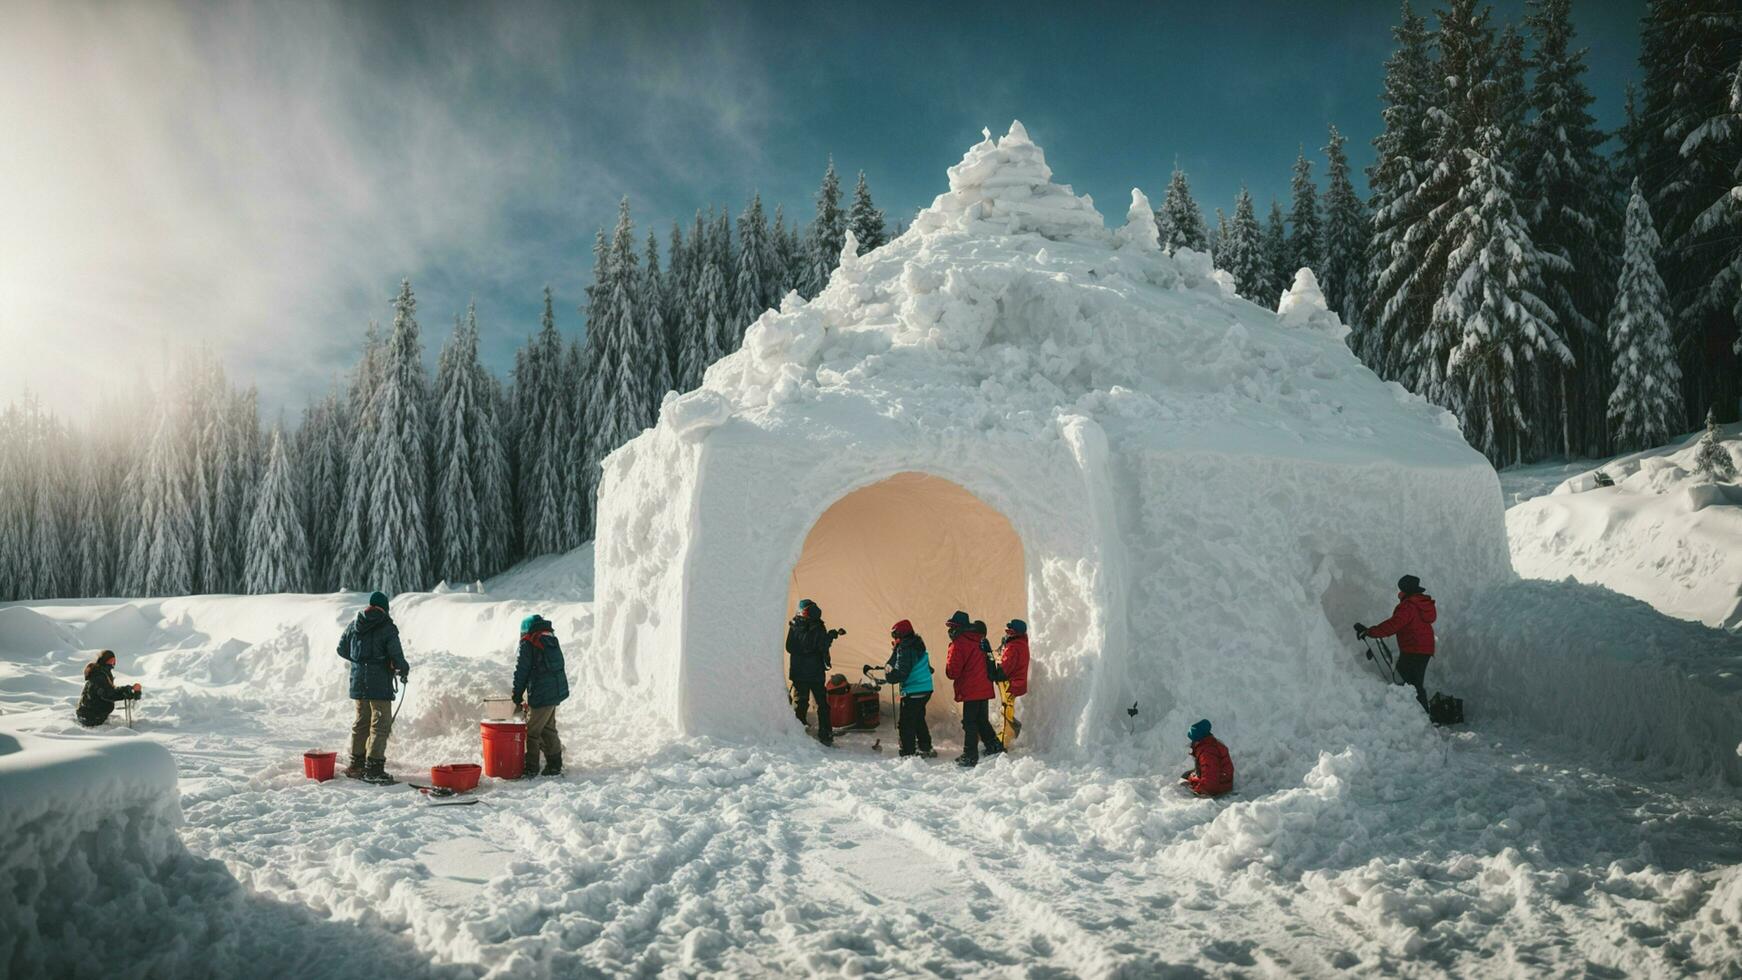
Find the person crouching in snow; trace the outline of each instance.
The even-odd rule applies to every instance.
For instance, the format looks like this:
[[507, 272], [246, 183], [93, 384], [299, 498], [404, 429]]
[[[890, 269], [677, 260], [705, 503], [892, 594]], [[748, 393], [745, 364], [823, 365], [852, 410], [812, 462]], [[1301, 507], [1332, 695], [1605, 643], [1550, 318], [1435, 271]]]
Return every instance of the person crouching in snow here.
[[801, 724], [807, 720], [809, 702], [815, 699], [818, 714], [817, 738], [823, 745], [832, 745], [833, 734], [827, 699], [824, 689], [826, 674], [831, 665], [830, 650], [835, 637], [845, 632], [826, 629], [820, 607], [808, 599], [800, 599], [797, 612], [790, 623], [786, 641], [786, 650], [790, 657], [789, 678], [793, 685], [796, 700], [795, 713]]
[[[527, 711], [526, 750], [522, 778], [560, 775], [562, 771], [562, 748], [555, 715], [558, 705], [568, 697], [569, 690], [563, 656], [551, 623], [535, 613], [522, 621], [513, 686], [513, 700], [517, 711]], [[539, 769], [541, 749], [545, 762], [543, 770]]]
[[1398, 602], [1391, 617], [1371, 628], [1358, 623], [1354, 627], [1358, 637], [1379, 639], [1396, 635], [1398, 644], [1397, 674], [1403, 682], [1414, 687], [1418, 701], [1426, 709], [1428, 701], [1425, 691], [1425, 673], [1436, 647], [1433, 625], [1437, 617], [1435, 602], [1422, 588], [1419, 579], [1413, 575], [1404, 575], [1398, 582]]
[[954, 683], [954, 698], [962, 707], [962, 724], [964, 731], [964, 751], [956, 760], [959, 766], [970, 767], [977, 765], [980, 755], [980, 743], [984, 743], [987, 756], [1002, 753], [1003, 747], [988, 719], [988, 703], [995, 693], [988, 672], [989, 655], [982, 647], [983, 634], [975, 630], [967, 612], [956, 611], [946, 625], [951, 639], [946, 661], [946, 674]]
[[368, 605], [345, 630], [338, 643], [337, 655], [350, 663], [350, 696], [356, 704], [348, 767], [343, 771], [346, 776], [384, 785], [396, 782], [385, 770], [385, 752], [393, 723], [394, 677], [404, 682], [409, 674], [398, 631], [388, 612], [388, 598], [382, 591], [371, 593]]
[[1000, 645], [998, 662], [1005, 679], [1000, 686], [1003, 715], [1002, 739], [1006, 746], [1019, 734], [1022, 726], [1015, 714], [1016, 699], [1026, 694], [1029, 660], [1029, 647], [1025, 621], [1014, 619], [1007, 623], [1004, 637]]
[[936, 755], [925, 716], [927, 705], [934, 689], [933, 672], [924, 640], [913, 631], [909, 620], [900, 620], [891, 629], [892, 651], [885, 674], [885, 682], [899, 685], [901, 696], [898, 718], [899, 755], [905, 757], [917, 754], [930, 759]]
[[1189, 728], [1190, 751], [1195, 763], [1194, 768], [1182, 775], [1182, 779], [1196, 795], [1213, 797], [1228, 793], [1233, 789], [1234, 769], [1227, 747], [1211, 734], [1211, 722], [1207, 719], [1196, 722]]
[[136, 700], [142, 696], [142, 688], [138, 683], [117, 688], [112, 675], [117, 661], [114, 651], [102, 650], [95, 659], [84, 666], [84, 687], [76, 709], [76, 716], [80, 724], [86, 727], [95, 727], [103, 724], [108, 718], [117, 702]]

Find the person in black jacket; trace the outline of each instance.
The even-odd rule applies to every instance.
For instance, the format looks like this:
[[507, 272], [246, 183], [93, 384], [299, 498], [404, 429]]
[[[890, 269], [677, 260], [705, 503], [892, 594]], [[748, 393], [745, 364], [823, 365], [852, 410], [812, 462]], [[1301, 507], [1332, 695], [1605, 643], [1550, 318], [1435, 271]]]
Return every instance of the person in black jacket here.
[[789, 655], [789, 679], [792, 683], [796, 700], [795, 715], [802, 724], [807, 720], [809, 702], [814, 699], [818, 710], [817, 737], [823, 745], [832, 745], [831, 719], [824, 689], [826, 673], [831, 666], [830, 649], [835, 638], [846, 631], [826, 629], [820, 608], [809, 599], [802, 599], [790, 624], [786, 640], [786, 650]]
[[383, 785], [396, 782], [385, 770], [385, 751], [393, 722], [394, 678], [404, 681], [410, 675], [397, 628], [388, 614], [388, 596], [378, 591], [371, 594], [369, 604], [346, 629], [338, 642], [337, 655], [350, 663], [350, 697], [357, 703], [350, 750], [350, 764], [344, 772], [347, 776]]
[[913, 629], [909, 620], [901, 620], [891, 628], [892, 652], [886, 668], [885, 683], [898, 685], [901, 695], [897, 724], [900, 756], [918, 755], [931, 759], [936, 756], [926, 719], [926, 708], [934, 689], [933, 672], [925, 642]]
[[93, 661], [84, 666], [85, 683], [76, 711], [76, 716], [81, 725], [93, 728], [104, 723], [112, 713], [115, 703], [122, 701], [137, 700], [143, 695], [139, 684], [117, 688], [112, 677], [117, 658], [113, 651], [103, 649]]

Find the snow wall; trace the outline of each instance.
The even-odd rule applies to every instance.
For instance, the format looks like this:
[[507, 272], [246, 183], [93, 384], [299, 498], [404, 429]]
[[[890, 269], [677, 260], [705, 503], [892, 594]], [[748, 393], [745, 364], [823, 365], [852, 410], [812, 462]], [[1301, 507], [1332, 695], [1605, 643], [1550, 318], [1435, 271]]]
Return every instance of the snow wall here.
[[[1480, 589], [1511, 581], [1498, 479], [1445, 414], [1360, 366], [1305, 270], [1278, 314], [1239, 299], [1204, 255], [1160, 252], [1147, 199], [1135, 191], [1126, 227], [1109, 232], [1090, 201], [1053, 182], [1040, 151], [1016, 124], [1006, 138], [978, 143], [950, 173], [950, 186], [900, 239], [861, 257], [850, 240], [828, 288], [809, 304], [792, 294], [749, 328], [742, 348], [709, 368], [702, 389], [666, 400], [659, 423], [606, 460], [598, 507], [595, 635], [580, 687], [601, 711], [639, 708], [687, 733], [757, 738], [795, 730], [786, 701], [782, 638], [805, 541], [833, 506], [856, 491], [908, 473], [952, 482], [1004, 517], [1018, 536], [1033, 648], [1032, 689], [1022, 708], [1025, 744], [1060, 752], [1128, 737], [1128, 706], [1138, 703], [1137, 734], [1158, 729], [1168, 745], [1198, 716], [1245, 745], [1278, 745], [1395, 707], [1352, 650], [1349, 623], [1388, 615], [1400, 573], [1419, 574], [1444, 607], [1463, 608]], [[928, 593], [877, 601], [810, 593], [835, 625], [885, 641], [890, 618], [913, 618], [940, 662], [944, 642], [926, 610], [963, 608], [994, 626], [1019, 613]], [[955, 570], [915, 575], [917, 590], [946, 587]], [[836, 615], [873, 606], [878, 618], [862, 623]]]

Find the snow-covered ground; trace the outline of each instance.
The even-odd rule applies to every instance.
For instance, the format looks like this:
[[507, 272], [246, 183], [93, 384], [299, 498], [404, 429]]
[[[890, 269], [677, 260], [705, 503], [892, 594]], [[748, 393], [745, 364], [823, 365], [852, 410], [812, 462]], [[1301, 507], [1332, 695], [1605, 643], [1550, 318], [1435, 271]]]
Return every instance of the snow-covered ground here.
[[[1734, 631], [1742, 628], [1742, 486], [1714, 484], [1694, 471], [1693, 458], [1702, 432], [1697, 432], [1662, 447], [1609, 460], [1507, 470], [1500, 475], [1508, 503], [1507, 526], [1514, 565], [1523, 576], [1548, 579], [1573, 578], [1641, 599], [1667, 614]], [[1725, 427], [1722, 445], [1737, 459], [1742, 459], [1742, 424]], [[1600, 469], [1615, 485], [1599, 488], [1593, 476]]]
[[[10, 842], [53, 821], [14, 803], [13, 787], [40, 784], [41, 760], [149, 741], [173, 752], [183, 821], [179, 833], [124, 763], [88, 783], [79, 806], [105, 829], [50, 848], [8, 847], [0, 898], [10, 975], [231, 976], [270, 962], [281, 976], [513, 976], [761, 974], [1091, 976], [1368, 973], [1418, 975], [1735, 975], [1742, 957], [1742, 803], [1730, 781], [1532, 730], [1527, 715], [1472, 706], [1472, 725], [1452, 732], [1428, 728], [1406, 695], [1356, 666], [1349, 682], [1373, 682], [1370, 717], [1352, 717], [1308, 746], [1232, 746], [1241, 784], [1230, 800], [1191, 799], [1174, 782], [1187, 763], [1182, 742], [1139, 737], [1084, 758], [1012, 754], [965, 773], [948, 764], [959, 736], [941, 729], [940, 760], [895, 760], [891, 732], [846, 737], [826, 752], [788, 726], [759, 743], [688, 740], [566, 707], [567, 778], [527, 784], [483, 783], [477, 806], [432, 808], [412, 789], [303, 779], [301, 751], [342, 745], [351, 711], [333, 641], [360, 597], [337, 595], [59, 603], [0, 608], [0, 820]], [[477, 699], [506, 688], [513, 623], [534, 607], [548, 613], [579, 659], [590, 605], [454, 592], [396, 599], [414, 672], [389, 759], [403, 777], [434, 763], [477, 758]], [[146, 685], [135, 729], [80, 730], [70, 719], [79, 665], [101, 645], [120, 651], [119, 678]], [[573, 557], [542, 563], [542, 581], [574, 582]], [[84, 922], [100, 922], [103, 954], [88, 960]], [[1611, 615], [1599, 591], [1582, 618]], [[1495, 619], [1530, 606], [1492, 607]]]

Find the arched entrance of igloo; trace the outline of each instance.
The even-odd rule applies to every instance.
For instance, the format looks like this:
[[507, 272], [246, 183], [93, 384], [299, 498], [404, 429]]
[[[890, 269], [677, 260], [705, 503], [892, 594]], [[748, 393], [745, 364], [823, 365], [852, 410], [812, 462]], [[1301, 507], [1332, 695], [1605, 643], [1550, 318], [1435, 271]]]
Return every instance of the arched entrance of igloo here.
[[[955, 482], [920, 472], [903, 472], [848, 493], [828, 508], [810, 528], [790, 576], [785, 614], [789, 618], [801, 597], [819, 604], [829, 627], [849, 630], [832, 647], [833, 671], [858, 682], [863, 664], [881, 666], [889, 657], [891, 624], [906, 618], [926, 641], [936, 675], [936, 690], [929, 709], [935, 735], [944, 740], [960, 735], [954, 724], [939, 729], [938, 724], [954, 717], [954, 705], [943, 669], [948, 640], [943, 623], [959, 608], [986, 622], [995, 647], [1005, 622], [1013, 618], [1029, 619], [1023, 542], [1007, 517]], [[893, 727], [884, 693], [885, 727]]]

